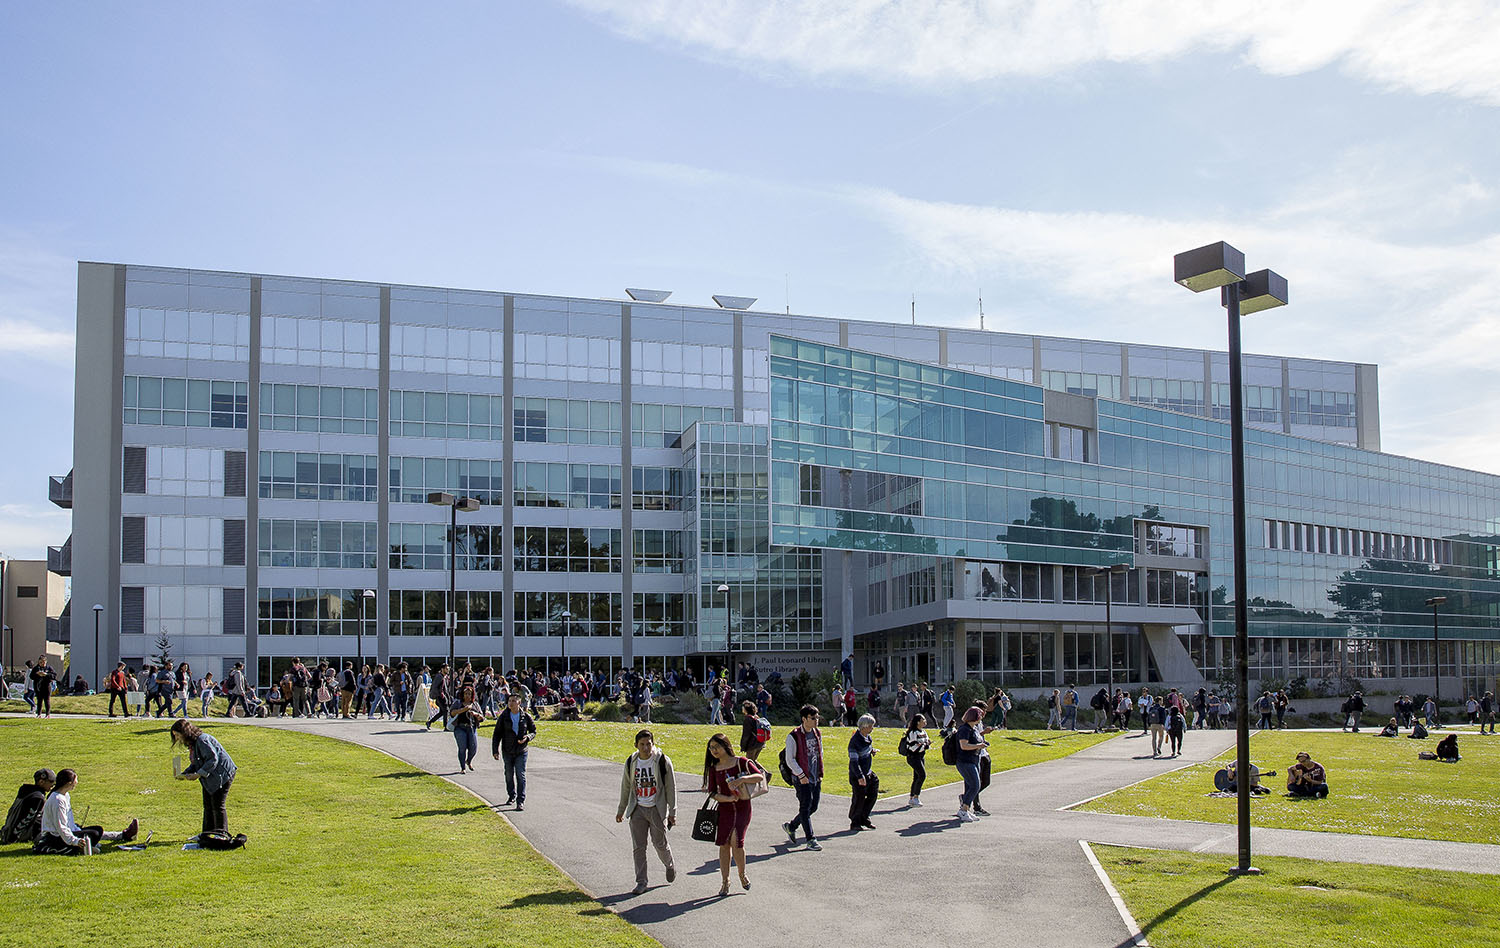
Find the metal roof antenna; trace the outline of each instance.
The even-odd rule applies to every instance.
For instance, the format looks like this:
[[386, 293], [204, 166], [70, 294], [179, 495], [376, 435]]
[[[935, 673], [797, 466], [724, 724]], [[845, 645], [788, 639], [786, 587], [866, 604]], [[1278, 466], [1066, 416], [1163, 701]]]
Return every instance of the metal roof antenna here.
[[984, 331], [984, 316], [982, 294], [982, 286], [979, 290], [978, 303], [979, 325], [980, 331]]
[[914, 327], [916, 324], [915, 312], [916, 304], [915, 294], [913, 291], [911, 303], [911, 323]]

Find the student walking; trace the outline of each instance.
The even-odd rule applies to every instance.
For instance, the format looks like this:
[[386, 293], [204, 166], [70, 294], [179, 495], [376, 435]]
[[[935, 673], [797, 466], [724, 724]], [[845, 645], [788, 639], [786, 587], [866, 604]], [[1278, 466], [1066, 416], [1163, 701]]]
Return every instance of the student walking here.
[[451, 718], [452, 728], [456, 741], [461, 774], [472, 768], [477, 751], [477, 729], [484, 716], [473, 686], [464, 685], [460, 693], [460, 698]]
[[1166, 724], [1166, 731], [1170, 746], [1170, 756], [1174, 758], [1180, 755], [1184, 735], [1187, 725], [1185, 716], [1179, 707], [1169, 708], [1169, 715]]
[[1060, 693], [1058, 689], [1053, 689], [1047, 699], [1048, 717], [1046, 730], [1059, 729], [1061, 725]]
[[740, 741], [740, 753], [751, 760], [756, 760], [764, 745], [769, 739], [769, 723], [760, 717], [756, 703], [747, 699], [741, 704], [742, 720], [742, 729]]
[[851, 802], [849, 812], [850, 827], [854, 832], [875, 828], [869, 818], [878, 795], [879, 779], [873, 772], [873, 757], [876, 752], [873, 746], [872, 734], [875, 724], [874, 716], [866, 714], [858, 718], [857, 729], [851, 736], [848, 744], [849, 766], [849, 779], [851, 787]]
[[1157, 696], [1154, 701], [1144, 713], [1147, 720], [1147, 727], [1151, 735], [1152, 758], [1159, 757], [1163, 749], [1168, 714], [1168, 710], [1161, 696]]
[[913, 772], [908, 807], [923, 807], [920, 796], [926, 777], [925, 756], [932, 743], [925, 730], [925, 718], [919, 713], [912, 718], [902, 739], [901, 749]]
[[34, 695], [34, 711], [36, 716], [50, 718], [51, 714], [50, 702], [53, 686], [57, 679], [57, 674], [48, 664], [48, 657], [44, 654], [39, 657], [37, 664], [33, 666], [28, 676]]
[[179, 719], [171, 726], [171, 739], [173, 746], [180, 744], [189, 749], [190, 765], [182, 771], [179, 778], [198, 780], [202, 791], [203, 807], [202, 833], [207, 834], [214, 831], [228, 832], [227, 807], [227, 795], [237, 774], [236, 764], [215, 737], [204, 732], [187, 719]]
[[517, 691], [511, 691], [507, 699], [507, 709], [500, 715], [495, 727], [492, 742], [492, 752], [495, 760], [503, 760], [508, 798], [503, 805], [515, 804], [516, 811], [523, 811], [526, 792], [525, 770], [529, 745], [536, 732], [536, 726], [533, 718], [522, 706], [521, 694]]
[[979, 817], [973, 812], [980, 790], [979, 753], [987, 744], [980, 730], [981, 715], [978, 708], [970, 708], [964, 714], [957, 733], [958, 746], [957, 750], [956, 767], [963, 780], [964, 788], [960, 798], [960, 805], [956, 815], [961, 822], [975, 822]]
[[200, 718], [209, 718], [209, 709], [215, 693], [215, 683], [211, 672], [206, 672], [199, 684], [199, 692], [201, 703], [201, 709]]
[[950, 683], [940, 697], [939, 702], [943, 710], [943, 729], [947, 729], [952, 722], [955, 711], [955, 699], [953, 685]]
[[703, 789], [718, 803], [716, 843], [719, 847], [719, 860], [722, 883], [719, 896], [728, 896], [731, 864], [738, 863], [740, 884], [745, 891], [750, 889], [744, 852], [744, 841], [752, 815], [750, 795], [764, 778], [757, 764], [745, 757], [737, 757], [727, 736], [719, 732], [709, 739], [705, 755]]
[[676, 823], [676, 796], [674, 771], [670, 758], [654, 746], [654, 734], [644, 728], [636, 734], [635, 751], [626, 759], [616, 817], [617, 824], [629, 818], [636, 883], [634, 894], [643, 894], [648, 887], [646, 844], [649, 837], [665, 869], [666, 883], [671, 884], [676, 878], [676, 869], [666, 833]]
[[112, 718], [115, 714], [116, 699], [118, 699], [121, 710], [125, 716], [129, 717], [129, 710], [126, 701], [126, 692], [127, 678], [125, 672], [125, 662], [119, 662], [115, 670], [110, 673], [106, 680], [106, 688], [110, 697], [108, 709], [108, 716]]
[[815, 705], [807, 704], [800, 709], [800, 725], [788, 733], [783, 757], [794, 780], [793, 786], [798, 798], [798, 814], [794, 819], [781, 825], [793, 845], [796, 841], [796, 830], [800, 825], [805, 833], [808, 849], [816, 851], [822, 849], [812, 830], [810, 819], [819, 804], [823, 774], [822, 735], [818, 727], [819, 712]]

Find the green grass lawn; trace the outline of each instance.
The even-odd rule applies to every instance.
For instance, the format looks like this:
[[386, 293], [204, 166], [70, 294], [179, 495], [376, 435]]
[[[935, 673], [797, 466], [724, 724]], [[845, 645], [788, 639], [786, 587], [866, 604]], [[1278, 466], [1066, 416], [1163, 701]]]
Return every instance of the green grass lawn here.
[[[50, 701], [53, 715], [65, 714], [104, 715], [108, 713], [109, 701], [109, 694], [98, 694], [83, 696], [66, 696], [54, 695]], [[13, 713], [27, 713], [31, 710], [23, 700], [2, 699], [0, 703], [0, 712]], [[210, 716], [222, 716], [227, 706], [227, 698], [217, 697], [210, 702]], [[201, 710], [201, 699], [189, 698], [188, 709], [192, 716], [196, 717]], [[116, 714], [120, 714], [118, 701], [116, 707]]]
[[1492, 944], [1500, 935], [1500, 914], [1493, 910], [1497, 876], [1274, 857], [1256, 857], [1255, 864], [1265, 874], [1238, 878], [1225, 874], [1234, 857], [1104, 846], [1092, 847], [1153, 948], [1261, 948], [1272, 945], [1431, 948]]
[[[34, 857], [28, 844], [0, 847], [0, 891], [18, 890], [0, 901], [0, 931], [40, 933], [38, 910], [65, 925], [70, 945], [106, 948], [157, 948], [165, 942], [254, 946], [387, 945], [645, 946], [658, 944], [582, 893], [481, 802], [457, 788], [374, 751], [313, 735], [225, 724], [211, 727], [240, 768], [229, 798], [230, 830], [250, 836], [248, 847], [234, 852], [180, 851], [201, 824], [201, 795], [196, 784], [172, 780], [169, 737], [162, 723], [0, 720], [0, 759], [8, 789], [21, 785], [38, 766], [76, 768], [81, 781], [72, 798], [76, 816], [91, 806], [89, 822], [120, 830], [133, 815], [156, 834], [145, 852], [115, 852], [109, 843], [97, 857]], [[179, 936], [163, 936], [170, 918]]]
[[[1257, 826], [1500, 844], [1500, 738], [1460, 736], [1461, 762], [1452, 765], [1416, 759], [1418, 750], [1432, 750], [1437, 740], [1384, 739], [1370, 734], [1262, 732], [1251, 735], [1252, 760], [1264, 770], [1276, 770], [1283, 775], [1299, 750], [1305, 750], [1326, 767], [1332, 795], [1324, 801], [1287, 797], [1284, 776], [1266, 779], [1272, 795], [1252, 797], [1253, 821]], [[1233, 747], [1215, 761], [1186, 768], [1116, 792], [1083, 806], [1086, 810], [1161, 818], [1231, 823], [1237, 818], [1234, 798], [1210, 797], [1212, 774], [1234, 756]]]
[[[597, 722], [541, 722], [535, 746], [603, 759], [623, 761], [633, 750], [633, 736], [643, 727], [650, 727], [680, 774], [701, 773], [707, 741], [715, 732], [724, 731], [738, 749], [740, 727], [724, 728], [716, 725], [638, 724]], [[1113, 736], [1088, 732], [1042, 731], [997, 731], [990, 734], [993, 773], [1067, 756]], [[874, 735], [876, 751], [873, 767], [881, 782], [881, 797], [909, 792], [912, 770], [898, 750], [903, 728], [875, 728]], [[847, 792], [847, 742], [854, 729], [846, 727], [823, 727], [828, 792]], [[942, 764], [940, 748], [935, 745], [926, 756], [927, 789], [959, 780], [955, 768]], [[760, 761], [772, 775], [774, 785], [781, 785], [776, 766], [777, 755], [784, 745], [787, 728], [774, 727], [772, 742], [761, 752]], [[936, 741], [936, 728], [928, 731]]]

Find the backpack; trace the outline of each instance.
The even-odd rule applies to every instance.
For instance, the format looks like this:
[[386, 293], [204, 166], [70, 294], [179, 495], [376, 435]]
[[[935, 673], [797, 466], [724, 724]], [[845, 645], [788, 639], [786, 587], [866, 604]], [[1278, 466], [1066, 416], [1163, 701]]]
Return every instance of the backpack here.
[[755, 734], [757, 743], [766, 744], [771, 740], [772, 734], [771, 726], [768, 720], [763, 717], [757, 717]]
[[34, 842], [39, 834], [44, 803], [39, 794], [18, 797], [9, 810], [3, 827], [0, 831], [0, 843], [9, 844], [20, 842]]
[[204, 849], [213, 850], [229, 850], [243, 847], [247, 841], [245, 834], [238, 834], [231, 836], [227, 831], [219, 830], [213, 830], [200, 834], [198, 840], [199, 846]]
[[1345, 699], [1340, 706], [1341, 713], [1348, 715], [1352, 710], [1352, 703], [1350, 699]]
[[959, 742], [957, 729], [953, 729], [944, 736], [941, 750], [943, 763], [949, 766], [956, 765], [959, 748]]
[[1102, 694], [1096, 693], [1091, 700], [1091, 707], [1095, 710], [1102, 710], [1105, 704], [1105, 700]]
[[792, 772], [787, 761], [786, 748], [783, 746], [778, 755], [778, 770], [782, 779], [788, 786], [795, 787], [799, 783], [796, 777]]

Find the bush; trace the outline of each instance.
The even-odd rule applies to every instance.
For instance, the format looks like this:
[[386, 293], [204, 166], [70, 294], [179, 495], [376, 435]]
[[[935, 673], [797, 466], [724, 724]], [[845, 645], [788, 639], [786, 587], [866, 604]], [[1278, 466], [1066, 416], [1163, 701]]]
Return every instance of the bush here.
[[956, 683], [954, 688], [955, 706], [955, 715], [960, 717], [964, 710], [975, 704], [982, 704], [987, 698], [990, 693], [991, 689], [982, 682], [974, 679], [966, 679]]
[[652, 722], [666, 723], [699, 724], [706, 723], [709, 718], [708, 700], [696, 691], [680, 692], [673, 702], [652, 706]]
[[591, 717], [594, 721], [615, 722], [624, 721], [625, 715], [622, 706], [616, 701], [607, 701], [598, 703], [588, 702], [583, 708], [587, 715], [592, 707]]

